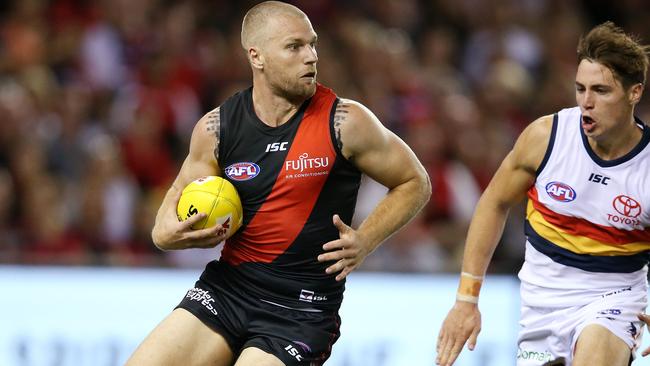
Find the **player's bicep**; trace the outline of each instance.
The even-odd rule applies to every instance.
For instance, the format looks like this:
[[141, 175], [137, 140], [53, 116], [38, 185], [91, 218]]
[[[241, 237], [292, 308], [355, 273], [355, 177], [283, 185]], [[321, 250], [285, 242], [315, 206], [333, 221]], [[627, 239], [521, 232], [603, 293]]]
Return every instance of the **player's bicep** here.
[[529, 188], [534, 184], [535, 178], [535, 174], [521, 166], [517, 161], [517, 157], [515, 151], [511, 151], [506, 157], [500, 165], [486, 189], [484, 196], [489, 197], [499, 206], [506, 209], [516, 204], [524, 199]]
[[524, 130], [517, 140], [513, 149], [506, 157], [493, 177], [491, 182], [486, 190], [486, 194], [495, 199], [497, 204], [508, 207], [513, 205], [522, 200], [535, 181], [537, 172], [548, 148], [550, 138], [552, 122], [552, 117], [546, 116], [535, 121]]
[[219, 139], [219, 108], [207, 114], [195, 125], [190, 142], [189, 152], [185, 159], [175, 180], [174, 185], [181, 189], [195, 179], [203, 176], [216, 175], [221, 175], [217, 160], [217, 155]]
[[390, 189], [406, 182], [426, 175], [424, 169], [411, 149], [396, 135], [381, 124], [374, 114], [359, 104], [353, 104], [349, 111], [349, 120], [341, 129], [341, 138], [344, 154], [347, 152], [349, 158], [362, 172]]
[[424, 169], [421, 165], [413, 152], [400, 138], [390, 131], [385, 130], [384, 135], [373, 144], [372, 147], [360, 153], [355, 161], [360, 170], [376, 181], [389, 188], [393, 188], [400, 184], [416, 178], [420, 175], [425, 174]]

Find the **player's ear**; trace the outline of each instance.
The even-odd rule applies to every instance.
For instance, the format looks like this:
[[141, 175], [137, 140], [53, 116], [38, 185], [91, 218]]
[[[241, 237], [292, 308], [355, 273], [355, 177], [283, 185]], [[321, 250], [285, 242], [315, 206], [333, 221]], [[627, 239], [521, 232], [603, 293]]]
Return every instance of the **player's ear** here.
[[252, 47], [248, 49], [248, 54], [252, 67], [260, 70], [263, 69], [264, 65], [264, 57], [258, 48], [254, 47]]
[[629, 100], [630, 104], [635, 105], [639, 102], [643, 92], [644, 86], [645, 85], [641, 83], [637, 83], [630, 87], [630, 89], [628, 95]]

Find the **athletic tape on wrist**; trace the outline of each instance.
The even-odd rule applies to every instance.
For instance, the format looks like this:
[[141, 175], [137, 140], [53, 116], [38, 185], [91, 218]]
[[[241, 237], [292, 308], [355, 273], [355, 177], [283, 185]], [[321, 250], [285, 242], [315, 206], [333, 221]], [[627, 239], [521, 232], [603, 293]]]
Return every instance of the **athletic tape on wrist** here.
[[482, 285], [483, 277], [473, 275], [462, 271], [459, 285], [458, 294], [465, 296], [475, 297], [478, 298], [480, 291]]
[[480, 299], [476, 296], [465, 295], [463, 294], [457, 293], [456, 298], [457, 301], [466, 302], [476, 304], [478, 304], [478, 299]]
[[461, 272], [461, 276], [469, 277], [470, 278], [476, 280], [480, 280], [481, 282], [484, 278], [484, 276], [480, 276], [474, 275], [470, 273], [466, 272]]

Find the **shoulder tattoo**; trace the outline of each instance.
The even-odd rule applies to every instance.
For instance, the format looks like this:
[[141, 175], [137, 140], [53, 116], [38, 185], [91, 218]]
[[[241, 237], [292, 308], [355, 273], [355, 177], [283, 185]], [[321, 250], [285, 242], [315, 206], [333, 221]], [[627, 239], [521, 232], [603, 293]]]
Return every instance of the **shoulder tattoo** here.
[[206, 117], [207, 119], [205, 125], [206, 125], [206, 129], [209, 133], [213, 133], [215, 137], [215, 145], [213, 154], [218, 161], [218, 149], [220, 138], [220, 108], [217, 108], [207, 114]]
[[337, 144], [339, 150], [342, 151], [343, 145], [341, 135], [341, 128], [343, 124], [348, 119], [349, 110], [350, 104], [343, 101], [339, 101], [335, 110], [333, 120], [335, 136]]

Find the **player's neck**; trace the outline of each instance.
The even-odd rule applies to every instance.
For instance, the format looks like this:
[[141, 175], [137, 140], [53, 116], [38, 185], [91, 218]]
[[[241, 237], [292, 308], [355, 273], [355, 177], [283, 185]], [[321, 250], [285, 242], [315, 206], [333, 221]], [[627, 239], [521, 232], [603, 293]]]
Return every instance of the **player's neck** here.
[[304, 100], [298, 101], [291, 101], [283, 97], [274, 94], [269, 88], [254, 86], [252, 91], [253, 107], [258, 118], [264, 123], [272, 127], [277, 127], [287, 122], [301, 106]]
[[614, 133], [604, 138], [596, 139], [588, 138], [591, 147], [595, 154], [604, 160], [613, 160], [622, 157], [631, 151], [641, 140], [643, 132], [635, 122], [633, 122], [617, 131], [611, 131]]

